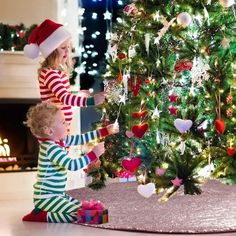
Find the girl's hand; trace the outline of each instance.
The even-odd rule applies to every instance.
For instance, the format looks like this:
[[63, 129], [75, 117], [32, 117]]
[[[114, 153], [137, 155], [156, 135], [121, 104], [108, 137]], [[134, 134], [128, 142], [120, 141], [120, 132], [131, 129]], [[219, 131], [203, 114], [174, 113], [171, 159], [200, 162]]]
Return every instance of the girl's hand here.
[[104, 142], [100, 142], [102, 143], [99, 143], [94, 147], [92, 151], [94, 152], [97, 157], [100, 157], [105, 151]]
[[101, 92], [99, 93], [95, 95], [94, 94], [94, 98], [95, 106], [102, 104], [105, 100], [106, 93], [105, 92]]

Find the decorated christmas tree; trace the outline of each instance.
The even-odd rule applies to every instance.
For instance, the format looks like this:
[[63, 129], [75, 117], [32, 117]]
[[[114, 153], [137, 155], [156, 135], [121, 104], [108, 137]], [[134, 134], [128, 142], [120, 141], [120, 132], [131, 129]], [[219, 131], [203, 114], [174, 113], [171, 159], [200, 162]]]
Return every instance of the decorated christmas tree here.
[[150, 196], [155, 189], [156, 194], [163, 192], [160, 196], [160, 201], [167, 201], [182, 185], [185, 194], [200, 194], [202, 184], [209, 178], [217, 179], [227, 184], [236, 184], [236, 139], [235, 135], [236, 125], [236, 111], [235, 107], [236, 99], [236, 18], [234, 6], [234, 0], [198, 0], [194, 1], [172, 0], [137, 0], [126, 4], [114, 28], [108, 48], [107, 67], [103, 77], [105, 90], [107, 94], [107, 103], [102, 106], [102, 119], [103, 123], [119, 121], [120, 133], [111, 137], [106, 138], [106, 151], [102, 158], [100, 168], [90, 175], [96, 174], [90, 187], [97, 188], [102, 186], [107, 176], [112, 177], [128, 177], [136, 176], [139, 183], [138, 190], [143, 195], [142, 187], [147, 188], [146, 197]]

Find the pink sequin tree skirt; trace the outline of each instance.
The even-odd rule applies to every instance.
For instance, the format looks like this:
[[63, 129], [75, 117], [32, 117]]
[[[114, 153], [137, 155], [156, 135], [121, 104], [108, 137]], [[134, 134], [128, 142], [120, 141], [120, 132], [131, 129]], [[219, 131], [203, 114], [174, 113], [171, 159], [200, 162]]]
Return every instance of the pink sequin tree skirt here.
[[102, 201], [109, 211], [109, 223], [98, 225], [89, 225], [87, 226], [108, 229], [160, 233], [199, 233], [236, 232], [236, 185], [233, 186], [225, 185], [217, 181], [210, 180], [202, 187], [203, 193], [200, 195], [184, 195], [180, 189], [168, 202], [164, 203], [158, 202], [159, 196], [153, 195], [147, 199], [141, 196], [137, 191], [137, 182], [127, 183], [116, 183], [108, 184], [104, 189], [97, 191], [92, 190], [88, 188], [77, 189], [68, 191], [69, 194], [79, 200], [88, 200], [92, 199]]

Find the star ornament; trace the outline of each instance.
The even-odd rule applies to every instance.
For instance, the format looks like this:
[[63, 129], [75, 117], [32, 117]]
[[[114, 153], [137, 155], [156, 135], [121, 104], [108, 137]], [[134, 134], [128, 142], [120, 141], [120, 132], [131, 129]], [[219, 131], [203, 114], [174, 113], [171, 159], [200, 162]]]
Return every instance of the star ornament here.
[[120, 98], [119, 103], [123, 103], [125, 106], [126, 100], [126, 94], [124, 93], [123, 95], [119, 95], [119, 100]]
[[172, 115], [176, 116], [178, 112], [178, 108], [174, 107], [175, 106], [170, 106], [168, 109], [171, 115]]
[[176, 175], [175, 179], [171, 180], [172, 184], [177, 187], [180, 187], [182, 184], [183, 180], [178, 178]]
[[160, 16], [159, 9], [158, 12], [157, 10], [153, 16], [154, 21], [159, 21], [160, 20]]
[[156, 119], [160, 117], [160, 113], [157, 107], [154, 109], [154, 110], [151, 118], [154, 119]]
[[103, 14], [104, 16], [104, 20], [110, 20], [112, 16], [112, 15], [108, 10]]
[[170, 94], [168, 97], [170, 102], [177, 102], [178, 98], [178, 96], [174, 94]]

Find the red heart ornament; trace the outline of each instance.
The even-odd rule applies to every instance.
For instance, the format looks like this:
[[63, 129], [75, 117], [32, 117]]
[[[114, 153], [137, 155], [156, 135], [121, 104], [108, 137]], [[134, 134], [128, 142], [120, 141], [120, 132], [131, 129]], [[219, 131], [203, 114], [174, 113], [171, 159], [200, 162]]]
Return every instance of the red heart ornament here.
[[141, 138], [143, 137], [147, 130], [148, 130], [149, 126], [147, 123], [145, 123], [141, 124], [132, 126], [132, 131], [136, 137]]
[[122, 160], [122, 163], [121, 163], [124, 169], [125, 169], [131, 172], [132, 173], [133, 173], [138, 169], [141, 164], [141, 161], [139, 157], [135, 157], [131, 159], [126, 159]]
[[143, 118], [141, 119], [145, 118], [148, 112], [147, 110], [143, 110], [145, 111], [134, 112], [132, 113], [132, 117], [136, 119], [141, 118]]
[[236, 149], [233, 147], [228, 147], [227, 150], [227, 154], [232, 157], [232, 155], [233, 157], [236, 152]]
[[225, 121], [222, 119], [217, 119], [217, 121], [216, 119], [214, 123], [216, 131], [220, 134], [223, 134], [225, 130]]

